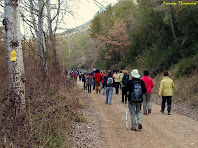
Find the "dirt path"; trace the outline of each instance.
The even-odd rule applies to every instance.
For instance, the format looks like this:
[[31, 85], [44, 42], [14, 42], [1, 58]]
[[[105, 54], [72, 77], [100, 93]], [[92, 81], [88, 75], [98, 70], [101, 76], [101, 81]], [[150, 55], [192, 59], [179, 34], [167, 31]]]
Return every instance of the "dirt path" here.
[[[172, 111], [170, 117], [166, 112], [163, 114], [160, 113], [160, 106], [152, 103], [152, 113], [149, 115], [142, 115], [143, 125], [143, 130], [134, 132], [130, 130], [130, 118], [128, 111], [128, 122], [129, 128], [126, 130], [125, 114], [126, 116], [125, 109], [125, 105], [121, 101], [121, 92], [117, 95], [115, 95], [115, 90], [113, 94], [112, 105], [105, 104], [105, 95], [100, 94], [96, 94], [94, 90], [89, 95], [95, 106], [99, 114], [99, 118], [101, 122], [102, 130], [102, 134], [103, 132], [107, 144], [107, 148], [127, 148], [131, 147], [152, 148], [179, 148], [198, 147], [198, 122], [190, 118], [177, 113]], [[83, 88], [82, 87], [82, 83], [79, 83], [79, 87]]]

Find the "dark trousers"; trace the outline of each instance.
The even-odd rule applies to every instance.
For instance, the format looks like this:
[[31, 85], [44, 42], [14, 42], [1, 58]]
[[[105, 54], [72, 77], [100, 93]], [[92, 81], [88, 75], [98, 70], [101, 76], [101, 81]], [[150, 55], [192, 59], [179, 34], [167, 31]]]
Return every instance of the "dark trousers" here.
[[122, 88], [122, 102], [125, 102], [126, 104], [127, 98], [127, 88], [123, 87]]
[[119, 88], [120, 82], [115, 82], [115, 84], [116, 94], [120, 93], [119, 92]]
[[162, 102], [161, 109], [163, 112], [165, 108], [165, 104], [167, 100], [167, 111], [170, 112], [171, 110], [171, 106], [172, 98], [171, 100], [172, 96], [162, 96]]
[[86, 83], [84, 80], [84, 89], [86, 89], [87, 91]]
[[88, 85], [88, 93], [91, 93], [91, 85], [88, 84], [87, 87]]
[[95, 82], [94, 80], [93, 89], [94, 91], [95, 89]]

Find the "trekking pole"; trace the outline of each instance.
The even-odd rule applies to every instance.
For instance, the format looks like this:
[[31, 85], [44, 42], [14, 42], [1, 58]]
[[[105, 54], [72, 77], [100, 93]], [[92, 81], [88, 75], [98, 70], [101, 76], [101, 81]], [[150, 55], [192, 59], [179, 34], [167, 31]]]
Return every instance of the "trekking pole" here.
[[125, 103], [125, 107], [126, 115], [126, 127], [128, 130], [128, 126], [127, 117], [127, 103]]

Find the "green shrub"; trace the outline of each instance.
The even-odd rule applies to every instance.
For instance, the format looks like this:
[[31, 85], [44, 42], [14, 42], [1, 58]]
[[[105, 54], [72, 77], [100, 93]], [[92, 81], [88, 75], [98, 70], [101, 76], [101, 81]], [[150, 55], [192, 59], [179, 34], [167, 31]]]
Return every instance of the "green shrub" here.
[[148, 68], [148, 69], [152, 69], [157, 72], [162, 71], [171, 67], [172, 65], [177, 63], [181, 57], [178, 51], [178, 49], [176, 45], [173, 45], [168, 47], [164, 49], [158, 47], [154, 44], [148, 51], [144, 53], [143, 58], [143, 60], [144, 66]]
[[123, 69], [129, 64], [127, 64], [123, 61], [119, 61], [118, 66], [117, 64], [118, 69]]
[[198, 61], [198, 55], [196, 55], [196, 56], [188, 58], [186, 58], [180, 61], [178, 65], [178, 68], [176, 73], [176, 77], [185, 76], [186, 76], [192, 73], [193, 70], [198, 69], [198, 63], [197, 65]]

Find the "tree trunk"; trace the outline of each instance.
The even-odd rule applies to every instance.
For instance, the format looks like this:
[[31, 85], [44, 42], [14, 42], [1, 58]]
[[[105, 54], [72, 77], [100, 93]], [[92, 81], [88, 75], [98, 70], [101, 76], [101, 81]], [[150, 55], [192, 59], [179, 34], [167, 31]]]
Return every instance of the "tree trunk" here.
[[39, 8], [38, 23], [38, 36], [37, 36], [39, 43], [40, 50], [41, 56], [41, 62], [42, 70], [42, 74], [44, 78], [44, 81], [47, 75], [47, 64], [46, 53], [47, 55], [46, 50], [46, 46], [44, 34], [43, 29], [43, 21], [44, 17], [43, 16], [44, 6], [44, 2], [43, 0], [39, 0]]
[[[47, 0], [46, 3], [47, 12], [48, 24], [49, 37], [50, 41], [50, 46], [51, 50], [53, 53], [53, 65], [56, 71], [60, 74], [59, 64], [56, 50], [56, 43], [55, 45], [56, 41], [55, 36], [56, 28], [53, 32], [52, 26], [52, 22], [56, 19], [54, 18], [59, 17], [60, 7], [60, 0], [58, 0], [58, 6], [56, 15], [52, 18], [51, 15], [52, 11], [51, 13], [51, 8], [50, 4], [51, 4], [50, 0]], [[57, 26], [54, 27], [57, 28]]]
[[177, 39], [174, 27], [173, 18], [172, 12], [171, 5], [169, 5], [169, 15], [171, 26], [173, 36], [176, 40], [176, 37]]
[[[14, 106], [16, 115], [19, 115], [24, 111], [25, 107], [25, 76], [23, 59], [23, 55], [21, 42], [20, 23], [20, 16], [18, 0], [5, 0], [5, 17], [3, 23], [5, 25], [6, 35], [6, 40], [7, 52], [8, 62], [9, 82], [9, 94], [8, 99], [5, 106], [4, 112], [7, 112], [10, 107], [8, 106]], [[11, 61], [11, 57], [10, 55], [12, 50], [16, 51], [16, 61]]]
[[56, 46], [55, 42], [56, 44], [55, 35], [54, 33], [52, 41], [52, 45], [53, 49], [52, 47], [53, 51], [53, 64], [56, 71], [57, 72], [60, 74], [60, 71], [58, 58], [56, 48], [55, 44]]

